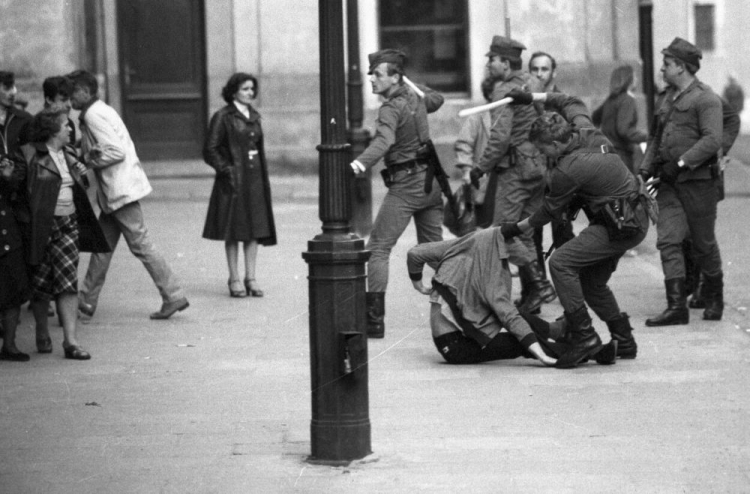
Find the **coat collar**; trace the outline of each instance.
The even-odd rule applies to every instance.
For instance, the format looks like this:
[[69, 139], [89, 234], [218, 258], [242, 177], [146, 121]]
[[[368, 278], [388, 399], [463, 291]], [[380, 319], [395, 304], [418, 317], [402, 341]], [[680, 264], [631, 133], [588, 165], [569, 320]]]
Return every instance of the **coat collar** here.
[[50, 154], [49, 150], [45, 143], [41, 142], [31, 143], [36, 152], [42, 159], [36, 160], [40, 166], [55, 174], [59, 176], [60, 173]]
[[238, 118], [251, 122], [255, 122], [260, 120], [260, 115], [257, 111], [253, 106], [247, 105], [250, 113], [249, 119], [245, 117], [242, 113], [236, 106], [233, 102], [227, 105], [229, 113]]

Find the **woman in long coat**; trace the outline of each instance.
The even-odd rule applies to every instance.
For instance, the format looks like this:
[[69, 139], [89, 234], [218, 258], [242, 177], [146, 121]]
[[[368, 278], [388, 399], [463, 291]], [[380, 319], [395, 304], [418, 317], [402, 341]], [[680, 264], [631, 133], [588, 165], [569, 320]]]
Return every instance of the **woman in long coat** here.
[[[217, 171], [202, 238], [224, 241], [229, 273], [228, 285], [231, 297], [243, 297], [247, 295], [262, 297], [263, 293], [255, 278], [258, 245], [275, 245], [277, 241], [272, 207], [270, 186], [259, 113], [250, 105], [258, 93], [258, 83], [255, 77], [246, 73], [236, 73], [230, 77], [222, 91], [222, 96], [227, 105], [212, 116], [203, 151], [204, 160]], [[244, 284], [240, 283], [238, 267], [239, 242], [243, 244], [245, 267]]]

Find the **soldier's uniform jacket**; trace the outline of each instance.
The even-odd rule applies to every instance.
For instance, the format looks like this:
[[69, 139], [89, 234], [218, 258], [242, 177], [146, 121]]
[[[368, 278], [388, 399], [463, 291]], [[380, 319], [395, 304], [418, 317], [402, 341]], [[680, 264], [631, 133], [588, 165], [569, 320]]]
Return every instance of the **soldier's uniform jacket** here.
[[[676, 182], [685, 182], [691, 180], [704, 180], [712, 178], [711, 165], [716, 162], [718, 153], [722, 145], [722, 133], [723, 129], [722, 118], [723, 113], [721, 100], [709, 87], [696, 79], [684, 92], [677, 94], [676, 88], [670, 87], [660, 94], [656, 115], [658, 125], [664, 128], [659, 149], [653, 149], [654, 133], [649, 138], [648, 149], [641, 168], [654, 175], [659, 163], [684, 161], [687, 169], [679, 173]], [[675, 108], [665, 125], [665, 121], [673, 105]]]
[[[543, 177], [546, 160], [536, 148], [528, 140], [528, 136], [531, 125], [538, 115], [534, 105], [515, 106], [506, 105], [492, 110], [491, 115], [492, 124], [490, 134], [489, 142], [478, 164], [479, 168], [486, 173], [496, 168], [508, 168], [513, 166], [524, 167], [520, 170], [521, 178], [531, 180]], [[501, 100], [513, 89], [525, 89], [530, 83], [531, 75], [524, 71], [519, 70], [511, 72], [508, 79], [496, 85], [492, 97], [493, 102]]]
[[436, 111], [442, 106], [444, 99], [442, 95], [424, 86], [417, 85], [425, 93], [425, 97], [421, 98], [407, 87], [403, 85], [397, 89], [388, 97], [379, 110], [376, 126], [376, 132], [370, 144], [357, 159], [366, 167], [372, 167], [383, 157], [387, 166], [407, 162], [416, 159], [419, 146], [429, 139], [429, 130], [427, 118], [427, 114]]
[[543, 206], [530, 217], [529, 222], [532, 227], [542, 226], [553, 219], [561, 219], [575, 195], [585, 203], [586, 209], [595, 216], [605, 204], [619, 198], [634, 199], [639, 195], [639, 185], [635, 177], [612, 149], [612, 144], [592, 123], [585, 105], [578, 98], [561, 94], [547, 93], [547, 107], [559, 112], [578, 130], [573, 135], [570, 143], [554, 168], [550, 170], [547, 180], [549, 190], [544, 199]]

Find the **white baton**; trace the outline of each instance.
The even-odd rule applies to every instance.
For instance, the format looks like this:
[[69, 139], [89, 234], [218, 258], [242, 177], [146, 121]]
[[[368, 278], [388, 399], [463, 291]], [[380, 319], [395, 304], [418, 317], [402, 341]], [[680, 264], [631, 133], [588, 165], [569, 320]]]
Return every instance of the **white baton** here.
[[506, 105], [512, 102], [514, 98], [506, 97], [494, 102], [488, 104], [477, 106], [478, 107], [469, 108], [459, 111], [458, 116], [461, 117], [466, 117], [475, 114], [480, 113], [491, 110], [498, 107]]
[[409, 78], [404, 75], [403, 74], [402, 78], [405, 83], [421, 98], [424, 98], [425, 94], [422, 90], [417, 87]]

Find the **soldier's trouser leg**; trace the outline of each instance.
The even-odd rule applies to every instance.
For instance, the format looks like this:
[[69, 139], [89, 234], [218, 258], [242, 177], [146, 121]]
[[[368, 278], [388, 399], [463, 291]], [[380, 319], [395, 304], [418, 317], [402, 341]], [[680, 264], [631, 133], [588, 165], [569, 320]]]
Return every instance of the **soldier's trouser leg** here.
[[[521, 180], [517, 175], [517, 170], [509, 169], [498, 175], [498, 184], [495, 199], [495, 211], [493, 225], [499, 225], [505, 223], [515, 223], [528, 217], [540, 207], [543, 201], [543, 180]], [[533, 237], [533, 229], [517, 237], [521, 245], [513, 248], [524, 249], [528, 252], [517, 253], [521, 258], [536, 259], [536, 250]]]
[[389, 258], [391, 251], [406, 228], [410, 221], [414, 211], [404, 199], [389, 192], [385, 197], [376, 217], [370, 237], [367, 243], [366, 249], [372, 251], [368, 264], [368, 285], [367, 290], [371, 292], [385, 292], [388, 282]]
[[718, 198], [716, 188], [712, 180], [699, 180], [673, 186], [664, 183], [660, 188], [657, 198], [659, 209], [659, 219], [657, 225], [657, 247], [660, 252], [663, 271], [666, 280], [686, 277], [685, 262], [682, 244], [683, 240], [689, 235], [692, 241], [696, 264], [699, 270], [710, 276], [718, 276], [721, 272], [721, 260], [719, 248], [715, 236], [716, 207]]
[[618, 263], [619, 257], [610, 257], [599, 262], [593, 265], [582, 268], [580, 272], [580, 276], [584, 299], [588, 305], [597, 316], [605, 322], [617, 318], [621, 312], [615, 296], [609, 287], [608, 282], [612, 274], [616, 269]]
[[414, 213], [414, 219], [417, 236], [417, 240], [419, 244], [440, 241], [442, 240], [443, 225], [443, 212], [442, 199], [439, 203], [429, 206]]
[[599, 294], [593, 294], [593, 287], [587, 287], [584, 295], [581, 271], [587, 269], [584, 279], [605, 285], [611, 274], [612, 266], [607, 264], [612, 258], [619, 259], [623, 253], [639, 244], [646, 235], [646, 230], [631, 238], [615, 241], [610, 241], [605, 227], [600, 225], [589, 225], [576, 237], [565, 243], [552, 254], [549, 262], [550, 274], [562, 306], [570, 314], [584, 306], [588, 300], [599, 316], [614, 314], [619, 315], [619, 308], [611, 292], [607, 290]]
[[393, 185], [385, 197], [374, 222], [372, 231], [366, 247], [371, 253], [368, 265], [368, 292], [385, 292], [388, 284], [389, 257], [392, 250], [414, 215], [417, 223], [417, 234], [420, 241], [438, 241], [442, 239], [442, 202], [439, 187], [434, 182], [432, 192], [428, 195], [424, 193], [424, 173], [406, 176], [405, 172], [399, 172], [396, 177], [399, 182]]
[[713, 277], [719, 276], [722, 272], [722, 265], [719, 247], [715, 234], [715, 226], [717, 215], [718, 193], [714, 180], [701, 180], [676, 185], [678, 196], [684, 208], [690, 237], [692, 241], [696, 264], [703, 274]]

